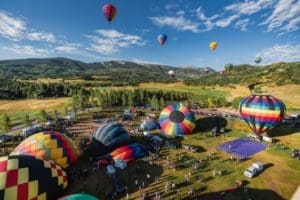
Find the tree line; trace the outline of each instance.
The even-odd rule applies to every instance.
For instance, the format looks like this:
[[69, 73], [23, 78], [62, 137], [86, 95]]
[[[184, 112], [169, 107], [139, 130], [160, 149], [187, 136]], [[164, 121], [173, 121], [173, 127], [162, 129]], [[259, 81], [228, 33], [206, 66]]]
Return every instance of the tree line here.
[[89, 94], [84, 92], [84, 90], [80, 90], [72, 96], [72, 107], [74, 111], [81, 110], [87, 105], [96, 106], [141, 106], [150, 105], [156, 110], [160, 109], [164, 105], [166, 101], [184, 101], [189, 99], [190, 94], [186, 92], [174, 91], [153, 90], [139, 89], [92, 89]]

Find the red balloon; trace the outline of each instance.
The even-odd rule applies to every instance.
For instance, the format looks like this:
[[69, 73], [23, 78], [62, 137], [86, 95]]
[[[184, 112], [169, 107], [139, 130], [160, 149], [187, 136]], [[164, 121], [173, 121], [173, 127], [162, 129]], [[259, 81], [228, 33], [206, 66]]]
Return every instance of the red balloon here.
[[117, 10], [116, 9], [113, 5], [109, 4], [105, 4], [102, 9], [104, 15], [106, 19], [110, 22], [114, 19], [117, 13]]

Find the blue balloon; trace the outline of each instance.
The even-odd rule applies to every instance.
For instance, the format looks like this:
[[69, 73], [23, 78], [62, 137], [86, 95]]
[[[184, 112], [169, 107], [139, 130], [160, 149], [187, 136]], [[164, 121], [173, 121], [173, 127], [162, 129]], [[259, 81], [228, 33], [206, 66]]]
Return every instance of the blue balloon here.
[[164, 43], [165, 43], [167, 39], [167, 35], [165, 34], [160, 34], [157, 38], [158, 41], [160, 45], [164, 45]]

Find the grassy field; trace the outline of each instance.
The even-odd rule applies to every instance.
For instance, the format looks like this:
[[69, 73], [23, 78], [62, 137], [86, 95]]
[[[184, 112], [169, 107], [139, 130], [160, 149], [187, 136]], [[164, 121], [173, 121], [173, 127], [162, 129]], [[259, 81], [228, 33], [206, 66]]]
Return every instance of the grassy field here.
[[[213, 94], [224, 94], [229, 102], [236, 97], [242, 96], [246, 96], [250, 95], [248, 88], [236, 85], [232, 87], [221, 87], [217, 86], [213, 87], [188, 86], [182, 83], [165, 84], [161, 83], [143, 83], [138, 86], [142, 88], [157, 89], [177, 90], [184, 91], [190, 91], [196, 94], [200, 94], [204, 92], [210, 92]], [[288, 109], [296, 109], [296, 110], [300, 109], [300, 85], [285, 85], [283, 86], [279, 86], [261, 87], [264, 93], [273, 95], [278, 98], [282, 100], [286, 105]]]
[[28, 114], [31, 120], [35, 119], [39, 117], [40, 110], [44, 109], [48, 112], [52, 112], [55, 109], [63, 111], [64, 106], [69, 104], [70, 98], [53, 98], [49, 99], [39, 99], [17, 100], [0, 100], [0, 113], [3, 114], [3, 113], [7, 113], [11, 120], [11, 122], [12, 126], [20, 124], [26, 112]]
[[[156, 191], [160, 191], [162, 199], [193, 199], [193, 197], [188, 197], [187, 193], [192, 186], [196, 190], [197, 196], [201, 199], [213, 199], [226, 189], [232, 188], [236, 180], [240, 180], [246, 183], [247, 192], [241, 190], [225, 195], [223, 199], [228, 200], [252, 199], [261, 200], [276, 200], [289, 199], [299, 184], [300, 176], [300, 168], [298, 160], [293, 159], [289, 156], [290, 148], [295, 148], [300, 146], [300, 130], [298, 129], [288, 133], [282, 134], [278, 128], [276, 132], [278, 141], [277, 144], [270, 144], [268, 148], [242, 162], [230, 161], [230, 156], [222, 151], [217, 150], [217, 146], [223, 143], [240, 137], [244, 137], [249, 132], [249, 128], [241, 120], [232, 120], [228, 119], [227, 128], [233, 130], [228, 132], [223, 136], [214, 137], [208, 132], [197, 132], [192, 135], [184, 137], [181, 144], [192, 144], [199, 147], [202, 151], [195, 153], [190, 152], [184, 149], [163, 149], [160, 163], [155, 162], [151, 165], [147, 162], [140, 160], [132, 163], [124, 170], [118, 170], [118, 175], [127, 186], [130, 195], [130, 199], [140, 199], [140, 195], [145, 192], [151, 194], [153, 198]], [[107, 169], [103, 166], [98, 173], [88, 176], [84, 181], [86, 185], [79, 184], [80, 180], [76, 182], [67, 189], [66, 193], [85, 192], [96, 196], [105, 200], [104, 191], [109, 191], [113, 188], [111, 182], [105, 174]], [[260, 161], [265, 165], [266, 169], [257, 176], [251, 179], [243, 176], [243, 171], [255, 161]], [[175, 182], [178, 187], [181, 198], [177, 195], [176, 191], [171, 191], [165, 192], [165, 183]], [[176, 170], [168, 169], [165, 166], [167, 158], [173, 161], [178, 166]], [[76, 167], [85, 168], [91, 167], [87, 160], [82, 159]], [[195, 159], [203, 161], [195, 171], [192, 167]], [[191, 171], [190, 183], [184, 183], [184, 176]], [[213, 177], [213, 170], [223, 171], [224, 175]], [[178, 153], [186, 155], [184, 161], [178, 161]], [[142, 168], [142, 172], [137, 174], [133, 172], [138, 165]], [[201, 174], [204, 178], [204, 182], [197, 182], [197, 176]], [[289, 148], [282, 150], [278, 147], [279, 143], [283, 144]], [[139, 186], [143, 181], [146, 187], [139, 192]], [[213, 153], [212, 160], [207, 160], [207, 156], [209, 152]], [[133, 137], [134, 141], [145, 142], [139, 137]], [[119, 196], [115, 199], [126, 199], [125, 196]], [[138, 185], [133, 182], [136, 180], [140, 181]], [[150, 174], [151, 178], [146, 178], [146, 174]], [[158, 181], [154, 181], [155, 177], [159, 177]], [[139, 123], [137, 121], [132, 123]]]

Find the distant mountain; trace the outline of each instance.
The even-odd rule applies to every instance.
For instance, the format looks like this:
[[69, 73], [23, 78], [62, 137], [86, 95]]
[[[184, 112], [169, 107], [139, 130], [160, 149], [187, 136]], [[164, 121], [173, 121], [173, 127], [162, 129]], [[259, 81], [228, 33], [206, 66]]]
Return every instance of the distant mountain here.
[[287, 63], [282, 62], [264, 66], [237, 65], [220, 72], [212, 73], [206, 76], [194, 79], [189, 79], [184, 82], [192, 85], [205, 85], [212, 86], [216, 85], [227, 86], [231, 84], [247, 85], [259, 82], [263, 85], [275, 85], [296, 84], [300, 84], [300, 62]]
[[[0, 61], [0, 79], [25, 79], [23, 80], [42, 78], [54, 78], [75, 79], [102, 80], [114, 82], [134, 82], [136, 83], [153, 81], [158, 82], [170, 82], [178, 80], [187, 80], [193, 78], [198, 78], [215, 72], [215, 70], [208, 68], [180, 68], [164, 65], [139, 63], [124, 61], [113, 61], [90, 63], [86, 63], [65, 58], [52, 58], [34, 59], [6, 60]], [[169, 70], [174, 70], [176, 73], [176, 78], [174, 79], [168, 76], [167, 74]]]

